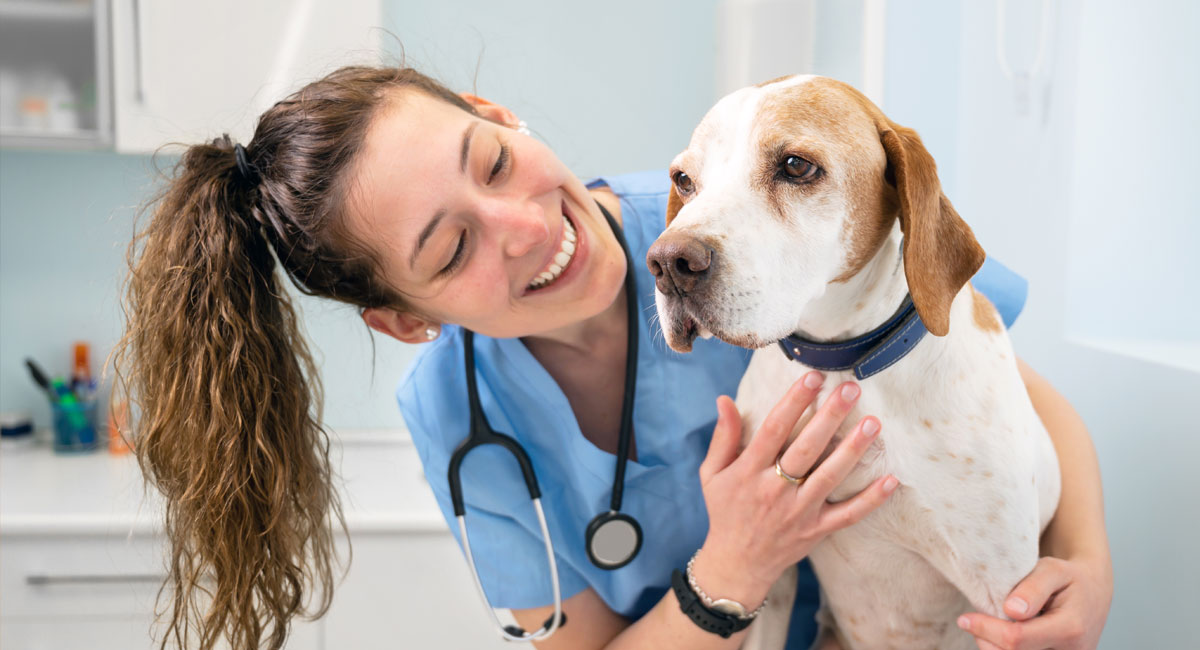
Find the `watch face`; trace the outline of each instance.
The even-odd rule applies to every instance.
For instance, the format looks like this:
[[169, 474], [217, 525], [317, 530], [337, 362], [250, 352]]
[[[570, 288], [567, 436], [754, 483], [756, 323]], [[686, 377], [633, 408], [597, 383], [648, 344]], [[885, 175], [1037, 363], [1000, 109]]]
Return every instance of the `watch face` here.
[[727, 599], [718, 599], [713, 602], [712, 609], [725, 614], [740, 617], [746, 617], [746, 610], [741, 604], [735, 601]]

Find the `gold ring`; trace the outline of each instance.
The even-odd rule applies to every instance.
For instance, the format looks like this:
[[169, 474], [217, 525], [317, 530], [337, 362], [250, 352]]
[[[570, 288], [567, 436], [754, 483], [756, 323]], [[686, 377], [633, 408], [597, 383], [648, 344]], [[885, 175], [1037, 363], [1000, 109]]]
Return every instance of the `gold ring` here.
[[783, 470], [779, 462], [781, 456], [775, 461], [775, 470], [777, 475], [794, 485], [800, 485], [806, 480], [807, 476], [797, 477], [793, 477]]

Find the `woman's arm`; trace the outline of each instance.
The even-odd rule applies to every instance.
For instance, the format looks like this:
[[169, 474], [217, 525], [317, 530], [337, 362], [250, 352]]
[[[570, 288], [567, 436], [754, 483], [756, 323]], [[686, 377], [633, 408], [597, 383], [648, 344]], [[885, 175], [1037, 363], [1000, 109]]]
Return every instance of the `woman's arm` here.
[[1018, 366], [1034, 407], [1052, 439], [1060, 466], [1062, 490], [1059, 505], [1041, 540], [1042, 558], [1031, 574], [1015, 587], [1004, 609], [1015, 622], [1004, 621], [981, 614], [969, 614], [960, 618], [984, 650], [999, 648], [1095, 648], [1108, 613], [1113, 589], [1112, 565], [1104, 521], [1102, 488], [1096, 452], [1083, 421], [1065, 398], [1023, 361], [1018, 358]]
[[1060, 465], [1062, 490], [1058, 509], [1043, 534], [1041, 542], [1042, 554], [1063, 559], [1084, 558], [1111, 573], [1109, 550], [1104, 520], [1102, 485], [1096, 453], [1084, 422], [1064, 397], [1022, 360], [1018, 358], [1018, 366], [1034, 407], [1052, 439]]
[[[699, 469], [701, 487], [709, 517], [709, 530], [693, 567], [693, 577], [713, 597], [734, 599], [752, 610], [763, 602], [770, 588], [786, 568], [795, 565], [825, 536], [860, 520], [884, 502], [899, 483], [892, 476], [880, 477], [852, 498], [835, 504], [826, 503], [830, 492], [844, 481], [880, 431], [878, 419], [868, 416], [822, 462], [816, 462], [861, 393], [848, 382], [833, 392], [792, 443], [785, 442], [802, 414], [819, 393], [823, 376], [813, 371], [796, 383], [767, 416], [745, 450], [741, 449], [742, 423], [733, 401], [724, 396], [718, 399], [718, 420], [708, 454]], [[564, 601], [567, 623], [549, 639], [535, 644], [541, 650], [676, 648], [692, 650], [732, 650], [740, 646], [748, 629], [724, 638], [701, 629], [683, 613], [673, 591], [668, 589], [662, 599], [645, 615], [631, 624], [613, 612], [591, 588]], [[552, 612], [551, 606], [512, 612], [524, 629], [536, 629]], [[810, 468], [806, 471], [791, 470], [808, 477], [800, 485], [781, 479], [775, 468], [777, 462], [786, 467]]]

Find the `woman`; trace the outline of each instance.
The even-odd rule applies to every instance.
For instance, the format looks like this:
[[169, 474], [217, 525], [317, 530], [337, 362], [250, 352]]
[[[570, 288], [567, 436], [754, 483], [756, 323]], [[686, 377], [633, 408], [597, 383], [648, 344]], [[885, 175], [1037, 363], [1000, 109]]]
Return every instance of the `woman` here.
[[[224, 636], [237, 648], [282, 646], [288, 621], [314, 592], [317, 615], [329, 605], [333, 548], [327, 517], [340, 517], [319, 420], [320, 390], [292, 308], [275, 280], [273, 252], [300, 290], [357, 305], [369, 327], [406, 342], [435, 341], [416, 363], [397, 395], [439, 502], [449, 512], [445, 479], [449, 453], [467, 434], [463, 328], [472, 330], [483, 409], [494, 428], [518, 437], [533, 459], [549, 514], [569, 623], [538, 647], [734, 648], [746, 633], [724, 638], [702, 629], [681, 611], [668, 580], [695, 553], [692, 577], [706, 593], [756, 609], [781, 571], [799, 562], [826, 533], [859, 520], [884, 501], [896, 483], [884, 476], [851, 500], [829, 505], [818, 485], [837, 484], [882, 428], [876, 418], [865, 418], [826, 461], [789, 453], [786, 474], [823, 478], [794, 487], [775, 473], [784, 438], [821, 385], [820, 373], [810, 373], [794, 386], [745, 452], [739, 452], [740, 422], [728, 397], [718, 399], [715, 426], [709, 401], [735, 388], [749, 353], [717, 342], [702, 342], [691, 355], [669, 355], [648, 326], [651, 275], [639, 266], [661, 225], [666, 188], [663, 176], [616, 177], [585, 186], [540, 142], [517, 131], [518, 119], [505, 108], [471, 95], [458, 96], [414, 70], [351, 67], [311, 84], [265, 112], [246, 148], [222, 140], [188, 149], [131, 258], [127, 332], [117, 354], [142, 413], [135, 446], [146, 475], [167, 495], [167, 532], [172, 542], [170, 634], [179, 642], [196, 634], [205, 648]], [[971, 613], [962, 621], [983, 647], [1094, 647], [1107, 612], [1111, 579], [1094, 452], [1077, 415], [1043, 380], [1024, 367], [1028, 387], [1063, 462], [1063, 501], [1042, 542], [1047, 556], [1015, 590], [1006, 608], [1014, 623]], [[482, 448], [462, 466], [467, 517], [481, 580], [493, 606], [511, 608], [524, 629], [536, 630], [552, 611], [545, 557], [516, 463]], [[583, 560], [582, 526], [608, 505], [621, 408], [626, 342], [625, 257], [606, 211], [627, 241], [635, 266], [640, 347], [632, 451], [625, 482], [625, 507], [646, 529], [645, 545], [629, 566], [608, 573]], [[797, 440], [820, 449], [844, 417], [860, 389], [848, 382], [828, 400]], [[806, 647], [817, 592], [804, 565], [789, 646]], [[1011, 286], [1012, 278], [997, 266], [978, 285]]]

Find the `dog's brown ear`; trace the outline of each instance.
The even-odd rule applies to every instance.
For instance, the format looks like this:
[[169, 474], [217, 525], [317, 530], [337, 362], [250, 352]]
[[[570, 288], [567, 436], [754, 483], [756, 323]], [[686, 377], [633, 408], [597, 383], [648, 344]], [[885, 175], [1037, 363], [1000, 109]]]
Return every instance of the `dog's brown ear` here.
[[983, 264], [986, 255], [969, 227], [959, 216], [941, 190], [934, 161], [914, 130], [900, 126], [885, 118], [880, 125], [880, 138], [887, 156], [889, 179], [893, 179], [899, 199], [901, 228], [904, 234], [903, 254], [907, 281], [917, 311], [929, 332], [942, 337], [948, 332], [950, 307], [954, 298], [963, 286]]
[[668, 227], [680, 210], [683, 204], [681, 199], [673, 182], [669, 191], [666, 215], [666, 224]]

